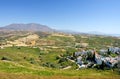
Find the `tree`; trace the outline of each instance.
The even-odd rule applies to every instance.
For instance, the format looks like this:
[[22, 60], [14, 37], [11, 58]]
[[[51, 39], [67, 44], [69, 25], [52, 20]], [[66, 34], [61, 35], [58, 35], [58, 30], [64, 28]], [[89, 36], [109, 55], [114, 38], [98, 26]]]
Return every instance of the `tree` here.
[[67, 59], [63, 57], [64, 58], [59, 58], [61, 59], [57, 62], [60, 63], [68, 61], [67, 60]]
[[110, 55], [111, 53], [110, 49], [109, 48], [107, 54]]
[[92, 60], [93, 58], [94, 63], [95, 61], [95, 51], [93, 54]]
[[103, 60], [101, 66], [100, 64], [100, 69], [104, 70], [105, 64]]
[[91, 60], [92, 62], [93, 58], [93, 54], [90, 52], [88, 52], [87, 55], [87, 60]]

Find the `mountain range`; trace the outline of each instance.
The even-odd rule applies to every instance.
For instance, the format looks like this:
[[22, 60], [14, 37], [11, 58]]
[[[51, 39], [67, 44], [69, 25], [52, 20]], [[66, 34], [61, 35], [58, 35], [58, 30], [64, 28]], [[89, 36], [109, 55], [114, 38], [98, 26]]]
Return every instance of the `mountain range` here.
[[39, 24], [35, 23], [30, 23], [26, 24], [20, 23], [19, 24], [15, 23], [16, 24], [12, 24], [2, 27], [0, 27], [0, 31], [3, 30], [7, 31], [5, 30], [10, 31], [31, 31], [35, 32], [33, 31], [47, 32], [59, 32], [73, 34], [88, 34], [92, 35], [90, 34], [95, 35], [99, 35], [112, 36], [119, 37], [120, 35], [120, 34], [107, 34], [99, 32], [93, 31], [95, 32], [90, 32], [84, 33], [72, 31], [66, 30], [58, 30], [51, 28], [46, 25]]
[[35, 23], [30, 23], [28, 24], [12, 24], [2, 27], [0, 27], [1, 30], [7, 30], [20, 31], [35, 31], [48, 32], [53, 32], [55, 30], [45, 25], [43, 25]]

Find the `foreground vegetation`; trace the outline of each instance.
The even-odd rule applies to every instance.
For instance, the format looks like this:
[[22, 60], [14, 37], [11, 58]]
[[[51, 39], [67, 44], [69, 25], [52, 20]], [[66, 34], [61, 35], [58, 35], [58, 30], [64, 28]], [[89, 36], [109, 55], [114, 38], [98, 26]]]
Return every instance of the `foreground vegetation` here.
[[[57, 56], [61, 53], [46, 53], [41, 51], [37, 48], [25, 47], [7, 47], [9, 48], [1, 49], [0, 51], [1, 55], [0, 56], [0, 74], [1, 78], [0, 79], [16, 79], [16, 77], [18, 77], [24, 79], [39, 79], [37, 78], [44, 79], [61, 79], [59, 78], [66, 79], [80, 79], [93, 78], [100, 79], [105, 78], [114, 79], [118, 79], [120, 78], [120, 74], [119, 76], [118, 72], [110, 70], [104, 70], [90, 69], [86, 69], [76, 70], [72, 68], [67, 70], [59, 69], [58, 69], [53, 66], [54, 67], [48, 66], [43, 66], [43, 63], [51, 62], [54, 64], [52, 65], [56, 65], [58, 60], [56, 60], [56, 56]], [[53, 60], [55, 62], [52, 62]], [[4, 61], [3, 59], [4, 56]], [[38, 58], [40, 57], [41, 59]], [[42, 62], [41, 60], [42, 58]], [[60, 65], [59, 63], [58, 65]]]
[[[0, 49], [0, 79], [17, 79], [15, 78], [22, 79], [94, 79], [92, 78], [99, 79], [119, 79], [120, 77], [119, 73], [118, 72], [116, 68], [114, 71], [112, 69], [100, 70], [93, 68], [84, 69], [77, 70], [78, 68], [77, 64], [66, 59], [65, 57], [72, 55], [73, 55], [74, 52], [84, 50], [92, 49], [96, 49], [96, 51], [102, 48], [107, 48], [110, 46], [115, 46], [119, 47], [120, 42], [120, 39], [119, 39], [115, 37], [95, 36], [81, 35], [65, 35], [61, 34], [55, 35], [44, 33], [38, 32], [35, 34], [39, 35], [39, 39], [35, 40], [36, 42], [36, 44], [34, 45], [30, 45], [26, 47], [24, 46], [19, 46], [13, 45], [10, 47], [5, 47]], [[1, 45], [1, 47], [3, 42], [7, 43], [7, 40], [9, 41], [18, 39], [18, 38], [22, 38], [22, 36], [20, 37], [18, 35], [16, 39], [15, 35], [14, 38], [6, 37], [2, 38], [0, 42]], [[70, 65], [70, 68], [66, 69], [63, 68], [69, 67]], [[28, 42], [26, 43], [26, 42], [24, 43], [29, 44]], [[7, 39], [8, 38], [9, 38], [11, 39]]]
[[[34, 67], [25, 67], [16, 63], [14, 63], [10, 61], [9, 62], [7, 61], [0, 61], [0, 74], [1, 78], [3, 77], [4, 79], [5, 75], [7, 75], [6, 79], [9, 79], [9, 77], [15, 79], [15, 76], [24, 77], [24, 78], [28, 78], [30, 77], [32, 79], [33, 77], [38, 78], [36, 77], [41, 78], [47, 77], [46, 78], [48, 79], [49, 77], [49, 76], [54, 79], [56, 78], [62, 77], [66, 79], [66, 78], [70, 78], [71, 76], [71, 79], [78, 78], [84, 78], [82, 79], [87, 78], [97, 78], [99, 79], [104, 78], [108, 78], [115, 79], [120, 78], [120, 76], [114, 72], [110, 70], [108, 70], [104, 71], [104, 72], [100, 70], [90, 69], [74, 70], [59, 70], [47, 68], [39, 67], [40, 68]], [[13, 78], [12, 75], [15, 75]], [[38, 77], [39, 76], [41, 77]], [[53, 77], [54, 75], [54, 78]]]

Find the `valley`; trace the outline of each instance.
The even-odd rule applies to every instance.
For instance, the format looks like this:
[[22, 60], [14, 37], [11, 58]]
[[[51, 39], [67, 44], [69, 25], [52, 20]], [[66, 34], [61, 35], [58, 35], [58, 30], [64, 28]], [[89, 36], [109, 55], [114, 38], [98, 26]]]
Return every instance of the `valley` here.
[[[46, 32], [34, 31], [36, 32], [30, 31], [5, 31], [1, 31], [0, 36], [1, 37], [0, 42], [0, 73], [1, 79], [10, 79], [8, 78], [16, 79], [12, 75], [16, 76], [20, 76], [18, 77], [24, 79], [33, 79], [34, 76], [34, 79], [50, 79], [49, 76], [53, 79], [60, 79], [58, 78], [67, 79], [81, 79], [92, 78], [96, 77], [96, 79], [118, 79], [120, 78], [118, 65], [119, 61], [119, 57], [120, 51], [119, 52], [120, 39], [117, 37], [99, 35], [79, 34], [72, 34], [57, 32], [52, 33]], [[110, 66], [105, 63], [108, 62], [114, 63], [115, 61], [115, 64]], [[101, 61], [97, 62], [97, 59]], [[108, 51], [111, 47], [112, 49]], [[104, 59], [101, 58], [104, 57]], [[7, 75], [7, 77], [4, 76]], [[94, 57], [95, 54], [95, 59]]]

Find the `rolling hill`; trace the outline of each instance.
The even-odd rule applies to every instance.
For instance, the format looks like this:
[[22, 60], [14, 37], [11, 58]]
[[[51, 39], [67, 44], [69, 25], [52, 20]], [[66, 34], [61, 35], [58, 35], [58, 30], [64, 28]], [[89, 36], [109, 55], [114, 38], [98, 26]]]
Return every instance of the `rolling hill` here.
[[[92, 54], [90, 54], [89, 50], [93, 50], [95, 49], [99, 54], [101, 49], [105, 50], [109, 47], [119, 47], [120, 49], [120, 39], [117, 37], [106, 36], [98, 35], [91, 34], [77, 33], [66, 31], [58, 31], [50, 28], [50, 27], [43, 25], [34, 23], [31, 23], [27, 24], [12, 24], [0, 28], [0, 79], [16, 79], [18, 76], [18, 79], [95, 79], [119, 79], [120, 77], [119, 72], [117, 67], [113, 68], [114, 69], [109, 68], [104, 70], [100, 69], [101, 65], [96, 65], [96, 67], [88, 68], [79, 68], [78, 64], [76, 64], [77, 57], [73, 56], [75, 52], [78, 52], [84, 50], [88, 50], [88, 54], [86, 55], [92, 56]], [[112, 55], [105, 54], [108, 58], [117, 56], [117, 54], [110, 54]], [[85, 57], [89, 57], [83, 55], [83, 59], [84, 63], [88, 64], [89, 63]], [[103, 67], [107, 68], [106, 66]]]

